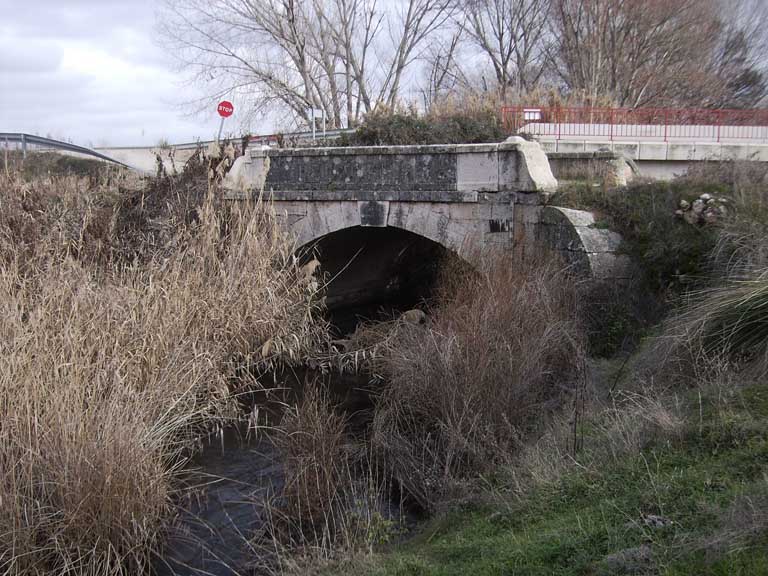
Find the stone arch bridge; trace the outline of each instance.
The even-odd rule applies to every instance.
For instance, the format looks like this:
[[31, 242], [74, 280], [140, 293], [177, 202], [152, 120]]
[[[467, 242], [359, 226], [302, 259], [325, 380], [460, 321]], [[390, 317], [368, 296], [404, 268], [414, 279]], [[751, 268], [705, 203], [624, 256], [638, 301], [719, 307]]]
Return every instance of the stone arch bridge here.
[[342, 297], [369, 292], [374, 285], [391, 284], [395, 269], [409, 268], [406, 276], [415, 274], [443, 248], [464, 257], [472, 250], [492, 248], [525, 252], [542, 243], [558, 251], [583, 274], [599, 278], [617, 274], [615, 251], [619, 238], [609, 231], [595, 228], [591, 213], [546, 206], [547, 199], [558, 188], [547, 158], [538, 143], [514, 137], [497, 144], [276, 149], [267, 147], [250, 149], [235, 162], [224, 183], [229, 199], [243, 199], [262, 195], [272, 201], [276, 214], [295, 235], [298, 246], [321, 244], [330, 260], [336, 255], [336, 270], [343, 270], [365, 245], [369, 261], [358, 267]]

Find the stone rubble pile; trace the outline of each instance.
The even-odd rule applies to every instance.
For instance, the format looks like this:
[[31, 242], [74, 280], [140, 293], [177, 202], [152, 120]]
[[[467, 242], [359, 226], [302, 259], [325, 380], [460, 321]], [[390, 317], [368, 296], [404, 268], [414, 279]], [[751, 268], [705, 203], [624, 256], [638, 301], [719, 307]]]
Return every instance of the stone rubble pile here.
[[705, 192], [692, 202], [681, 200], [679, 204], [679, 208], [675, 211], [676, 216], [693, 225], [715, 224], [721, 218], [727, 214], [728, 198], [716, 198]]

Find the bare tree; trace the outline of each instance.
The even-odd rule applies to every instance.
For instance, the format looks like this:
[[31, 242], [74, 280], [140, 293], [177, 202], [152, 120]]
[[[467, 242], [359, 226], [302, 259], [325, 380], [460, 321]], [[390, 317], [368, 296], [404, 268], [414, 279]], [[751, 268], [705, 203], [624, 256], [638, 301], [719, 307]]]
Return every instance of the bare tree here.
[[761, 0], [578, 0], [553, 0], [553, 37], [557, 38], [556, 57], [561, 77], [568, 90], [582, 94], [589, 102], [609, 98], [621, 105], [633, 107], [650, 104], [669, 104], [713, 106], [752, 105], [764, 96], [765, 84], [760, 62], [765, 55], [766, 8]]
[[436, 103], [444, 99], [449, 95], [464, 91], [468, 86], [469, 82], [459, 61], [460, 56], [459, 51], [464, 31], [459, 27], [443, 41], [437, 40], [431, 43], [424, 59], [426, 64], [426, 81], [421, 89], [424, 109], [428, 110]]
[[310, 123], [309, 108], [321, 109], [332, 127], [354, 125], [362, 115], [379, 105], [394, 106], [399, 100], [405, 75], [428, 39], [442, 29], [455, 9], [455, 0], [397, 0], [379, 4], [378, 0], [166, 0], [158, 29], [162, 38], [183, 69], [192, 73], [193, 81], [208, 87], [207, 102], [229, 92], [253, 101], [254, 111], [281, 110], [301, 123]]
[[757, 105], [764, 101], [768, 90], [766, 75], [768, 63], [765, 59], [768, 55], [768, 5], [762, 0], [720, 0], [720, 33], [711, 53], [709, 65], [715, 77], [715, 86], [719, 88], [719, 94], [713, 94], [713, 104], [720, 107], [748, 107]]
[[631, 0], [554, 0], [554, 36], [558, 38], [557, 54], [562, 79], [571, 90], [579, 91], [593, 101], [601, 97], [611, 97], [621, 105], [632, 106], [673, 99], [680, 86], [691, 84], [700, 74], [701, 55], [705, 54], [717, 32], [717, 22], [714, 0], [646, 0], [642, 3]]
[[552, 0], [465, 0], [464, 5], [467, 21], [466, 31], [469, 37], [476, 46], [489, 59], [494, 70], [502, 98], [511, 87], [520, 93], [528, 91], [537, 85], [543, 74], [547, 65], [548, 18]]

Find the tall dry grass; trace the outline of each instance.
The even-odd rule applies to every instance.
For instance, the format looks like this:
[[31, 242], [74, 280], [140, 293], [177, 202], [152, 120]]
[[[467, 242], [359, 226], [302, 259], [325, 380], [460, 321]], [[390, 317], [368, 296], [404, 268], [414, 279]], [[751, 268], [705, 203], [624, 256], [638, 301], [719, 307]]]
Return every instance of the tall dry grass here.
[[583, 393], [585, 363], [582, 334], [576, 318], [575, 288], [560, 262], [549, 255], [515, 261], [510, 256], [495, 254], [477, 259], [477, 269], [455, 263], [444, 268], [436, 297], [426, 318], [412, 311], [393, 321], [362, 326], [350, 337], [340, 367], [370, 372], [376, 381], [371, 423], [360, 438], [350, 434], [347, 419], [340, 414], [320, 382], [307, 383], [301, 401], [287, 408], [274, 437], [285, 464], [285, 483], [268, 506], [268, 526], [255, 543], [272, 558], [261, 567], [272, 572], [304, 573], [317, 562], [388, 541], [398, 530], [399, 522], [387, 501], [395, 496], [431, 511], [455, 497], [454, 488], [479, 488], [477, 482], [485, 473], [494, 473], [500, 464], [510, 462], [542, 423], [567, 411], [572, 418]]
[[428, 510], [450, 495], [451, 486], [457, 481], [488, 473], [512, 456], [541, 423], [578, 399], [584, 383], [585, 370], [583, 340], [576, 318], [575, 286], [563, 270], [562, 265], [552, 257], [539, 257], [521, 261], [504, 254], [481, 259], [476, 270], [454, 269], [445, 272], [438, 302], [425, 326], [400, 322], [394, 335], [385, 340], [378, 353], [378, 368], [388, 382], [377, 402], [371, 440], [406, 493]]
[[[317, 320], [318, 302], [312, 280], [298, 268], [289, 245], [261, 206], [215, 207], [210, 198], [183, 221], [169, 221], [168, 210], [146, 211], [153, 195], [159, 207], [172, 202], [179, 189], [161, 198], [156, 183], [126, 199], [126, 191], [95, 187], [73, 178], [48, 178], [25, 182], [11, 173], [0, 180], [0, 572], [6, 574], [137, 574], [148, 568], [153, 551], [160, 547], [164, 526], [173, 518], [177, 473], [198, 436], [234, 414], [233, 388], [240, 384], [238, 368], [249, 362], [260, 363], [300, 357], [324, 336], [324, 324]], [[125, 246], [126, 210], [133, 210], [132, 246]], [[149, 236], [140, 259], [135, 256], [143, 233]], [[167, 232], [158, 236], [156, 228], [164, 217]]]
[[692, 171], [686, 178], [689, 183], [713, 182], [722, 189], [726, 202], [727, 210], [717, 223], [715, 246], [707, 256], [708, 280], [703, 287], [688, 293], [682, 306], [665, 321], [662, 337], [653, 351], [654, 356], [663, 356], [667, 361], [661, 364], [662, 370], [671, 369], [679, 371], [695, 380], [702, 376], [701, 367], [727, 363], [738, 369], [748, 367], [763, 375], [768, 372], [768, 168], [757, 162], [727, 162], [706, 164]]
[[346, 554], [387, 542], [398, 529], [399, 520], [390, 503], [389, 479], [363, 439], [350, 434], [349, 419], [334, 402], [325, 384], [317, 379], [305, 383], [301, 397], [296, 403], [286, 407], [279, 425], [274, 428], [272, 436], [284, 467], [285, 481], [266, 503], [264, 528], [252, 541], [257, 569], [266, 574], [298, 574], [315, 573], [319, 563], [340, 558]]

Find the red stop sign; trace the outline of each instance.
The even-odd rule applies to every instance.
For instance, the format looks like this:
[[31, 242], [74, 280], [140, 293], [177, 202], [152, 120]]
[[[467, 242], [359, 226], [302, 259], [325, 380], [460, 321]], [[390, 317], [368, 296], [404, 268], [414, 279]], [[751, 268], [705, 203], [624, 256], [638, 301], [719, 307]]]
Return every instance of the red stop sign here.
[[221, 101], [218, 105], [217, 110], [219, 115], [224, 118], [228, 117], [232, 115], [234, 110], [233, 104], [231, 102], [224, 100], [226, 101]]

